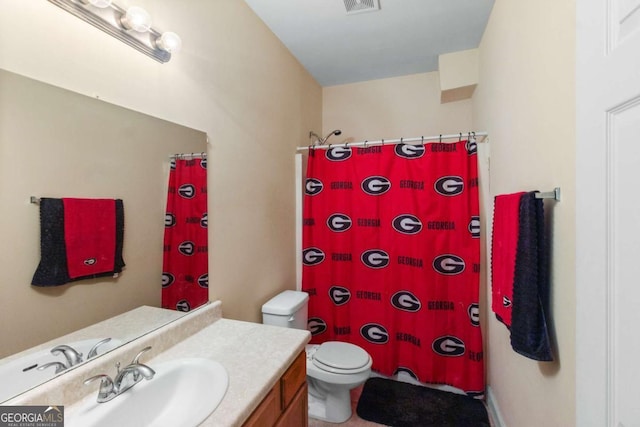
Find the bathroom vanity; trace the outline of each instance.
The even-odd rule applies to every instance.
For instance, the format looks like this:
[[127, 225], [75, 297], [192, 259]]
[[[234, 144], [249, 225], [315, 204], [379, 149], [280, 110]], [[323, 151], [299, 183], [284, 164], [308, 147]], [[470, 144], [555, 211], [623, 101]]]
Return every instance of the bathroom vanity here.
[[267, 427], [271, 426], [284, 427], [307, 427], [308, 423], [306, 371], [306, 355], [303, 350], [298, 356], [290, 367], [269, 392], [242, 427]]
[[65, 418], [71, 420], [83, 401], [97, 397], [98, 384], [83, 385], [84, 380], [98, 374], [115, 375], [115, 362], [127, 365], [146, 345], [153, 348], [142, 357], [141, 362], [152, 368], [166, 362], [187, 358], [208, 358], [222, 364], [228, 373], [228, 387], [220, 405], [199, 425], [209, 427], [252, 426], [307, 426], [306, 362], [304, 349], [310, 338], [309, 331], [290, 329], [222, 318], [221, 302], [217, 301], [170, 323], [73, 370], [4, 403], [8, 405], [65, 405]]

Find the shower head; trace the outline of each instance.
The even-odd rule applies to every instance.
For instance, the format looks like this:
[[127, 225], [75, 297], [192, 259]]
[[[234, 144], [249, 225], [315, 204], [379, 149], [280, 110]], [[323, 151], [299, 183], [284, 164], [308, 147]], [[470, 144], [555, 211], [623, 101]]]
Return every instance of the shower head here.
[[324, 138], [320, 138], [317, 134], [312, 131], [309, 132], [309, 138], [312, 139], [312, 142], [315, 142], [316, 145], [322, 145], [326, 143], [326, 142], [331, 136], [335, 135], [337, 136], [342, 134], [341, 130], [335, 130], [327, 134]]

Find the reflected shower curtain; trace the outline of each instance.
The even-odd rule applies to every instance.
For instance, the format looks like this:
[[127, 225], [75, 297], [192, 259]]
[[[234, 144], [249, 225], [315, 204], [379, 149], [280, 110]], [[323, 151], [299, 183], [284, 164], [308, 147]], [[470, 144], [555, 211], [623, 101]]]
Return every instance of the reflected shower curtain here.
[[364, 348], [373, 357], [373, 369], [387, 376], [403, 372], [422, 382], [452, 385], [472, 395], [484, 394], [483, 352], [479, 318], [480, 231], [476, 144], [474, 140], [451, 143], [436, 143], [413, 146], [405, 144], [356, 148], [336, 146], [327, 150], [309, 149], [303, 219], [303, 290], [310, 294], [308, 327], [314, 343], [336, 340], [354, 343]]
[[207, 158], [189, 158], [189, 156], [176, 155], [176, 159], [171, 161], [165, 222], [162, 285], [162, 307], [182, 311], [188, 311], [208, 302], [208, 244], [207, 229], [208, 225], [207, 202]]

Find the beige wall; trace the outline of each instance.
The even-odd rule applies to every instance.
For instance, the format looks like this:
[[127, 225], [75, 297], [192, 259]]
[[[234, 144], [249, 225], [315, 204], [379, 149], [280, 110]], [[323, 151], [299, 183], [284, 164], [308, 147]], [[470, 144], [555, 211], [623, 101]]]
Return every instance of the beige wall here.
[[[0, 271], [4, 272], [0, 285], [0, 357], [22, 350], [142, 305], [159, 306], [164, 224], [164, 202], [166, 198], [170, 154], [184, 152], [201, 152], [206, 150], [206, 134], [11, 73], [0, 70], [0, 232], [4, 243], [0, 263]], [[43, 197], [118, 198], [123, 200], [125, 212], [125, 238], [123, 252], [126, 267], [120, 277], [85, 280], [62, 286], [50, 287], [29, 287], [40, 258], [39, 206], [30, 203], [30, 196]], [[153, 325], [140, 325], [142, 332]], [[114, 338], [126, 339], [115, 331]]]
[[[181, 35], [184, 47], [168, 64], [160, 64], [46, 1], [2, 0], [0, 4], [0, 68], [206, 132], [210, 138], [209, 155], [210, 298], [223, 300], [224, 317], [260, 321], [260, 307], [264, 301], [281, 290], [295, 287], [294, 170], [294, 147], [307, 141], [309, 129], [321, 129], [321, 88], [242, 0], [221, 0], [178, 2], [167, 0], [140, 0], [135, 2], [149, 11], [158, 29], [175, 31]], [[0, 281], [0, 287], [29, 286], [6, 278]], [[3, 333], [18, 333], [3, 326]], [[73, 323], [73, 314], [69, 312], [69, 323]]]
[[323, 88], [323, 135], [334, 129], [341, 129], [343, 133], [340, 137], [332, 137], [331, 142], [337, 142], [350, 138], [356, 141], [405, 138], [471, 131], [472, 117], [471, 100], [460, 101], [444, 104], [440, 104], [440, 93], [439, 74], [435, 72], [405, 76]]
[[497, 0], [480, 46], [480, 82], [473, 97], [474, 127], [488, 131], [490, 136], [490, 196], [518, 191], [535, 190], [548, 191], [557, 186], [562, 188], [562, 202], [545, 202], [551, 245], [551, 328], [557, 360], [552, 363], [537, 363], [511, 351], [508, 330], [490, 314], [484, 328], [488, 351], [488, 382], [507, 426], [575, 426], [575, 239], [575, 94], [574, 83], [575, 61], [575, 3], [546, 0], [535, 2], [520, 0]]

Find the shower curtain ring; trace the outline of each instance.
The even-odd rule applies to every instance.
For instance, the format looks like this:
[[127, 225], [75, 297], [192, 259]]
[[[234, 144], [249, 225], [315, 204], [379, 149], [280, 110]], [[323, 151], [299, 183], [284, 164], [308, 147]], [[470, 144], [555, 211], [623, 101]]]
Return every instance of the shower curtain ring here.
[[348, 142], [345, 141], [344, 146], [345, 149], [349, 148], [348, 147]]
[[364, 148], [367, 148], [368, 142], [368, 140], [365, 140], [364, 143]]
[[424, 148], [424, 136], [422, 136], [421, 139], [421, 143]]
[[459, 142], [460, 142], [462, 138], [462, 134], [460, 131], [459, 136]]
[[440, 134], [439, 139], [439, 143], [442, 143], [442, 134]]
[[384, 139], [381, 139], [381, 145], [384, 146], [385, 142], [384, 143]]
[[401, 137], [400, 140], [400, 144], [403, 144], [403, 137]]

